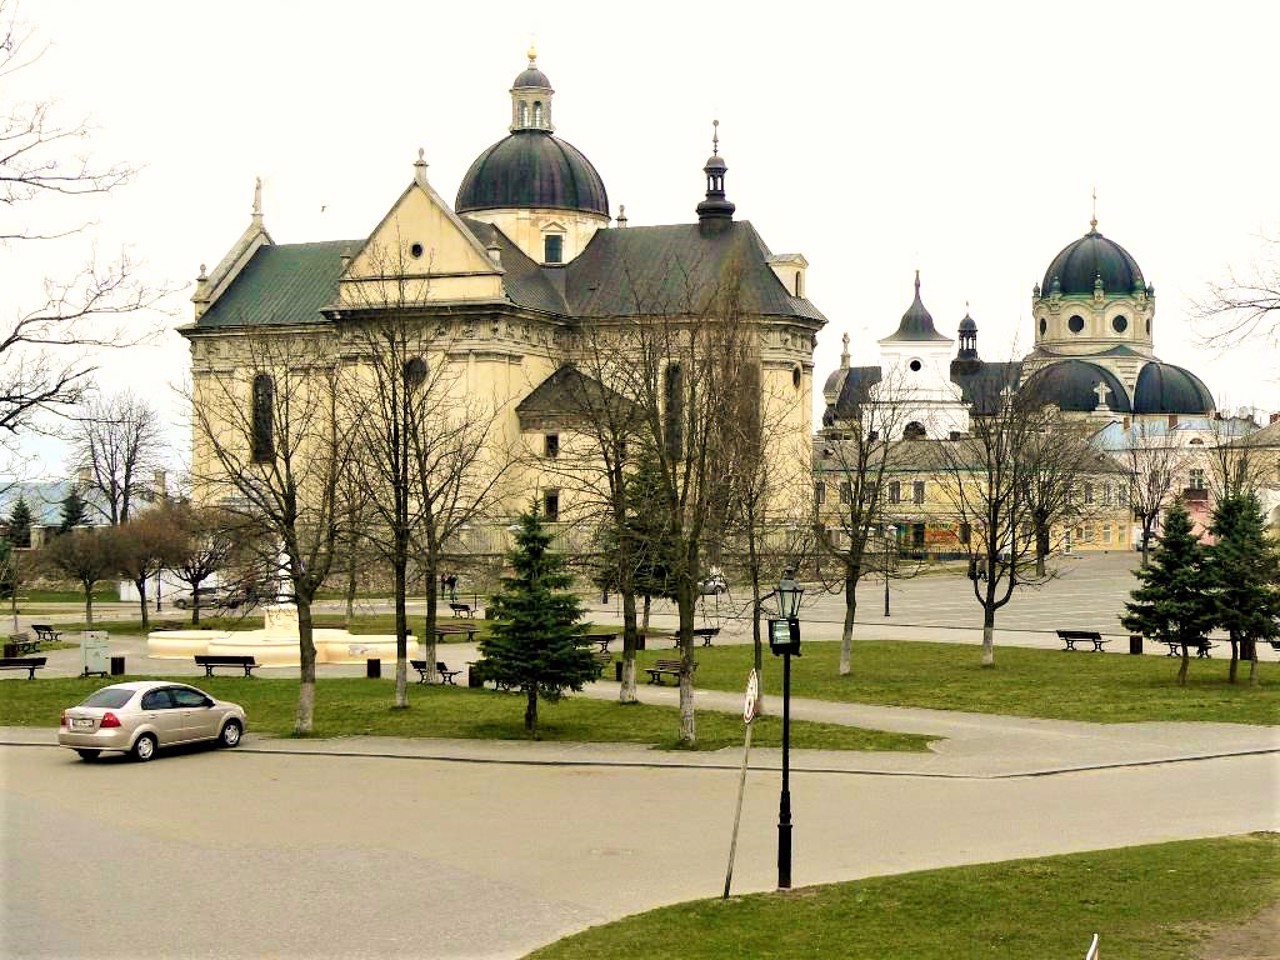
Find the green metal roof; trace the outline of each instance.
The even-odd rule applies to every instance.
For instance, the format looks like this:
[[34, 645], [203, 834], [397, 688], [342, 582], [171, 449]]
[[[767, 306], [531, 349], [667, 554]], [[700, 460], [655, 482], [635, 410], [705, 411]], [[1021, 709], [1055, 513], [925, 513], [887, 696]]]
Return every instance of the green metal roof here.
[[356, 253], [363, 241], [345, 240], [301, 244], [269, 245], [259, 248], [231, 284], [197, 322], [197, 329], [238, 326], [249, 324], [281, 325], [319, 322], [323, 320], [320, 310], [334, 301], [343, 267], [342, 256]]

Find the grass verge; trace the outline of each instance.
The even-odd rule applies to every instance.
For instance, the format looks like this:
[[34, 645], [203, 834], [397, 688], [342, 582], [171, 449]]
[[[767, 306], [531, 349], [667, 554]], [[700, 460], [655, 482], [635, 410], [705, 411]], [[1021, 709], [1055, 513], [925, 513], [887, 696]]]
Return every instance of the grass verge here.
[[1280, 834], [1257, 835], [1190, 841], [932, 871], [742, 897], [700, 901], [666, 907], [588, 930], [530, 954], [529, 960], [576, 960], [580, 958], [715, 960], [726, 957], [783, 958], [798, 960], [909, 958], [913, 960], [1042, 960], [1049, 957], [1083, 957], [1093, 934], [1100, 933], [1100, 955], [1148, 960], [1193, 960], [1198, 945], [1216, 928], [1242, 921], [1280, 899]]
[[[411, 685], [409, 709], [393, 708], [394, 684], [387, 679], [335, 678], [317, 681], [314, 736], [323, 737], [366, 735], [400, 737], [525, 740], [523, 696], [484, 689]], [[678, 712], [673, 708], [572, 697], [555, 704], [539, 703], [539, 739], [545, 741], [638, 743], [667, 748], [677, 747]], [[298, 695], [297, 680], [232, 677], [191, 677], [189, 681], [217, 697], [240, 703], [246, 710], [252, 732], [291, 736]], [[33, 682], [22, 680], [0, 683], [0, 726], [56, 726], [60, 712], [105, 684], [96, 678], [51, 678]], [[792, 722], [791, 743], [796, 748], [866, 751], [924, 751], [928, 738], [828, 724]], [[699, 711], [697, 749], [712, 750], [742, 745], [743, 725], [739, 715]], [[752, 743], [757, 746], [781, 746], [781, 719], [770, 717], [757, 720]]]
[[[1272, 725], [1280, 723], [1280, 665], [1264, 662], [1259, 668], [1262, 684], [1255, 688], [1247, 684], [1248, 664], [1240, 664], [1240, 680], [1234, 685], [1227, 682], [1228, 662], [1225, 658], [1193, 659], [1186, 688], [1176, 685], [1177, 658], [997, 647], [994, 668], [982, 668], [977, 645], [918, 642], [855, 640], [852, 673], [845, 677], [838, 676], [839, 644], [835, 642], [807, 642], [792, 663], [792, 695], [825, 700], [1094, 722], [1207, 721]], [[750, 645], [696, 649], [698, 687], [740, 691], [753, 661]], [[765, 653], [763, 687], [770, 696], [781, 696], [782, 661]], [[670, 650], [641, 652], [643, 662], [672, 654]]]

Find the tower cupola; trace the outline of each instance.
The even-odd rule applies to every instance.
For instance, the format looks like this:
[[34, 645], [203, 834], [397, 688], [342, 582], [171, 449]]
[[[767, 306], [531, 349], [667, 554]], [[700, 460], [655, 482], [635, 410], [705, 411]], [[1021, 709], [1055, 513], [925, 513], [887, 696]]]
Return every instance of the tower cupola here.
[[731, 222], [736, 209], [736, 205], [726, 199], [724, 181], [728, 166], [718, 153], [718, 120], [713, 120], [713, 154], [708, 159], [704, 167], [707, 185], [705, 198], [696, 208], [702, 232], [714, 232]]
[[554, 92], [547, 77], [536, 65], [537, 50], [531, 45], [528, 51], [528, 67], [516, 77], [510, 92], [512, 99], [512, 121], [509, 129], [513, 133], [526, 130], [554, 132], [551, 115], [551, 102]]

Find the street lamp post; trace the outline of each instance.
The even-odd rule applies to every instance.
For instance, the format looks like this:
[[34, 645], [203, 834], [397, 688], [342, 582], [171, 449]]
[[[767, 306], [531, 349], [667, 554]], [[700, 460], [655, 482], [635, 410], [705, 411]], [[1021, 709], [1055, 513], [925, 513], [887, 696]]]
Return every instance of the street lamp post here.
[[791, 888], [792, 834], [789, 780], [789, 740], [790, 656], [800, 654], [800, 636], [798, 612], [804, 587], [791, 578], [788, 570], [775, 589], [780, 619], [769, 622], [769, 641], [772, 654], [784, 657], [782, 787], [780, 801], [778, 831], [778, 889]]
[[884, 617], [890, 617], [890, 602], [889, 585], [890, 571], [889, 567], [890, 543], [896, 538], [897, 528], [893, 525], [887, 525], [885, 529], [884, 548]]

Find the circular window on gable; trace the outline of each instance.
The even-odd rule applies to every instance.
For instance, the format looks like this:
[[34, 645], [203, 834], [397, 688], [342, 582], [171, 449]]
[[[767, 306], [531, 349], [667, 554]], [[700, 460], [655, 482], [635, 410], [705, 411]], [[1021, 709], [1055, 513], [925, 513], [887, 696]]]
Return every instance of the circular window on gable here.
[[425, 249], [421, 243], [415, 242], [410, 246], [410, 253], [413, 258], [418, 259], [422, 257]]
[[1071, 332], [1078, 335], [1084, 328], [1084, 320], [1082, 316], [1078, 315], [1072, 315], [1068, 321], [1068, 327]]
[[1122, 315], [1116, 315], [1111, 321], [1113, 329], [1116, 333], [1124, 333], [1127, 329], [1128, 325], [1128, 321], [1126, 317]]
[[914, 372], [918, 372], [922, 369], [922, 365], [921, 361], [917, 359], [910, 360], [909, 366], [910, 370]]

